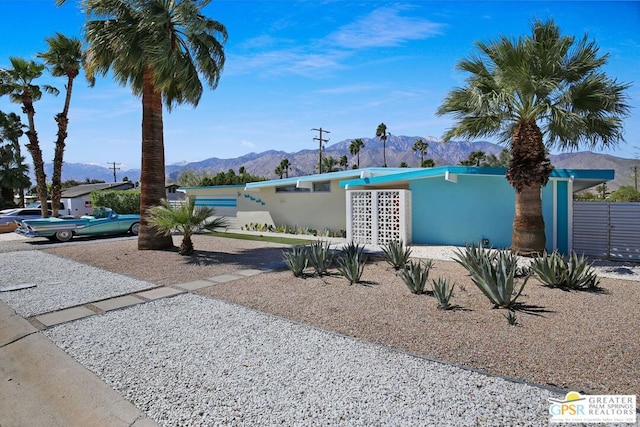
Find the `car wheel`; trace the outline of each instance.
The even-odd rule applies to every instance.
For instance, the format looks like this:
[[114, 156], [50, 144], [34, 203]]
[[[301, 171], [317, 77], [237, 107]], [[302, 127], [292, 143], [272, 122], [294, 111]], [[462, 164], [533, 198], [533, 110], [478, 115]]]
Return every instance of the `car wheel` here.
[[69, 241], [72, 239], [73, 235], [72, 231], [68, 230], [60, 230], [62, 231], [58, 231], [55, 233], [55, 237], [58, 241], [65, 242]]
[[139, 229], [140, 225], [139, 223], [135, 223], [130, 227], [129, 232], [134, 235], [138, 235], [139, 233]]

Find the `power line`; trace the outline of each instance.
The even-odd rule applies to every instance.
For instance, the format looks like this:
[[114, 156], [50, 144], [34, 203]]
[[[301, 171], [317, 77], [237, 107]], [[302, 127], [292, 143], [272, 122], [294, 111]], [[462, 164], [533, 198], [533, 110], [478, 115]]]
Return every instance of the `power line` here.
[[319, 133], [319, 137], [314, 137], [313, 139], [314, 141], [318, 141], [319, 145], [319, 170], [318, 168], [320, 175], [322, 172], [322, 153], [323, 145], [324, 143], [329, 141], [329, 139], [323, 139], [323, 133], [330, 133], [330, 131], [326, 130], [325, 130], [320, 127], [321, 128], [314, 128], [310, 130], [314, 131], [318, 131]]

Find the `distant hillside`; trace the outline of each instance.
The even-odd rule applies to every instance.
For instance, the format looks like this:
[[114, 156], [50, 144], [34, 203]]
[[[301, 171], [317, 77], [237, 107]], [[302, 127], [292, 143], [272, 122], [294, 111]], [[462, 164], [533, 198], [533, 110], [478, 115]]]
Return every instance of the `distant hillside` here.
[[[274, 171], [283, 158], [287, 158], [291, 165], [289, 176], [299, 176], [317, 173], [318, 150], [308, 149], [293, 153], [271, 150], [260, 153], [251, 153], [235, 158], [227, 159], [211, 158], [196, 162], [166, 166], [167, 181], [174, 182], [182, 171], [189, 169], [213, 174], [231, 169], [237, 172], [242, 165], [251, 174], [273, 179], [277, 178]], [[429, 144], [425, 157], [433, 159], [436, 166], [455, 165], [468, 157], [472, 151], [481, 151], [496, 155], [504, 148], [499, 145], [482, 141], [471, 142], [455, 141], [444, 143], [434, 137], [402, 136], [391, 135], [386, 142], [386, 155], [388, 167], [398, 167], [403, 161], [410, 167], [419, 167], [420, 155], [412, 151], [412, 147], [416, 140], [422, 139]], [[617, 178], [608, 185], [612, 190], [622, 185], [631, 185], [633, 181], [633, 167], [640, 165], [638, 160], [621, 158], [609, 155], [586, 152], [576, 152], [550, 156], [554, 167], [561, 168], [588, 169], [615, 169]], [[63, 167], [63, 180], [74, 180], [97, 179], [109, 182], [113, 181], [113, 170], [102, 166], [86, 164], [65, 163]], [[382, 166], [383, 162], [383, 143], [377, 138], [361, 138], [365, 145], [360, 154], [360, 167]], [[352, 140], [348, 139], [326, 147], [322, 155], [334, 157], [338, 161], [344, 154], [348, 158], [350, 167], [358, 162], [356, 157], [349, 154], [348, 148]], [[140, 169], [116, 170], [118, 181], [125, 177], [133, 181], [140, 180]], [[51, 164], [46, 164], [47, 178], [51, 177]]]

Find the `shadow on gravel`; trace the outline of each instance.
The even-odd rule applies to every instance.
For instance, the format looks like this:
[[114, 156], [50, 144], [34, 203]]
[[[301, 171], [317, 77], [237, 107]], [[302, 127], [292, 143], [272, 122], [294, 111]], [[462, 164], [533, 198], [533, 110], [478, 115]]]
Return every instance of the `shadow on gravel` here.
[[242, 268], [251, 268], [260, 269], [275, 265], [282, 260], [282, 248], [252, 248], [233, 253], [214, 251], [208, 251], [196, 250], [193, 255], [183, 258], [186, 264], [201, 266], [211, 266], [221, 264], [235, 265]]

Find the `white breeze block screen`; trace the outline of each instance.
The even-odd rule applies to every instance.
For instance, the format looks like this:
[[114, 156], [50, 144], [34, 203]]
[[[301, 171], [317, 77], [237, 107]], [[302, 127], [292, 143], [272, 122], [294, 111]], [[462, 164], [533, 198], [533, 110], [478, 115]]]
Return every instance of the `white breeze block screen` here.
[[355, 243], [379, 246], [385, 245], [394, 240], [402, 239], [405, 244], [411, 244], [411, 192], [407, 190], [348, 190], [346, 194], [347, 200], [347, 240]]

